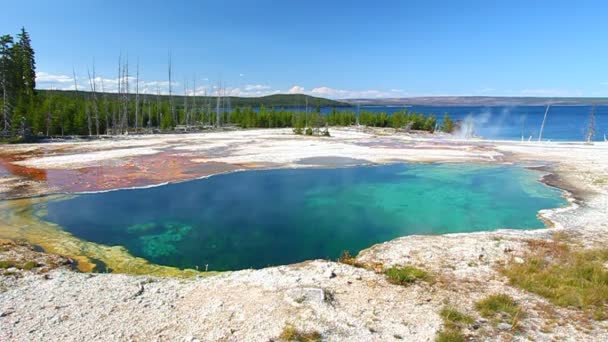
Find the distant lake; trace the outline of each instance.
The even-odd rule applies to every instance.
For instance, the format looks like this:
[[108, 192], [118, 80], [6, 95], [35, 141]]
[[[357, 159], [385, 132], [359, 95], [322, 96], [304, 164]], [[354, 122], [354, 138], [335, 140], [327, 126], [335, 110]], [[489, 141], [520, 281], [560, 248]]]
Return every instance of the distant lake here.
[[[492, 106], [488, 107], [482, 106], [415, 106], [405, 107], [383, 106], [361, 106], [359, 110], [365, 111], [393, 113], [404, 109], [425, 114], [435, 114], [440, 121], [446, 111], [454, 120], [470, 120], [474, 125], [475, 134], [487, 139], [521, 140], [522, 130], [525, 141], [530, 137], [537, 141], [546, 106]], [[543, 140], [566, 141], [585, 141], [592, 106], [551, 106], [548, 113], [543, 134]], [[594, 141], [604, 141], [604, 134], [608, 135], [608, 106], [597, 106], [595, 111], [596, 131]], [[356, 111], [356, 107], [352, 108], [338, 108], [338, 110]], [[322, 108], [323, 113], [329, 113], [332, 108]]]
[[377, 243], [412, 234], [435, 234], [489, 230], [500, 228], [531, 229], [545, 227], [536, 214], [542, 209], [563, 206], [566, 202], [559, 191], [538, 182], [539, 173], [516, 166], [496, 166], [465, 164], [395, 164], [391, 165], [328, 169], [301, 169], [240, 172], [152, 188], [79, 195], [60, 201], [50, 200], [40, 206], [42, 218], [58, 225], [81, 239], [112, 246], [125, 246], [132, 254], [159, 264], [188, 268], [209, 266], [209, 270], [234, 270], [292, 263], [317, 258], [336, 259], [344, 249], [354, 254]]

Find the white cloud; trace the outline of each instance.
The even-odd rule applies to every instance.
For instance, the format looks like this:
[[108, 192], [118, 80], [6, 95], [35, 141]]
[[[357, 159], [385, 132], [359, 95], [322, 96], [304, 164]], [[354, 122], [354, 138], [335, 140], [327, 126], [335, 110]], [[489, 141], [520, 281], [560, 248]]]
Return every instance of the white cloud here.
[[583, 92], [576, 90], [575, 91], [562, 89], [552, 89], [554, 88], [547, 89], [541, 88], [539, 89], [525, 89], [520, 92], [520, 95], [525, 96], [549, 97], [578, 97], [583, 96]]
[[392, 89], [388, 91], [370, 89], [366, 90], [357, 90], [337, 89], [325, 86], [323, 86], [312, 89], [309, 94], [317, 96], [340, 99], [357, 98], [386, 98], [403, 97], [407, 95], [405, 92], [399, 89]]
[[59, 84], [68, 83], [73, 83], [74, 80], [72, 76], [63, 75], [59, 74], [52, 74], [45, 72], [38, 72], [36, 75], [36, 82], [39, 83], [61, 83]]
[[301, 94], [305, 92], [305, 88], [302, 87], [297, 85], [293, 85], [288, 91], [289, 94]]
[[267, 85], [256, 84], [254, 85], [245, 85], [244, 87], [245, 91], [257, 91], [268, 90], [273, 88]]

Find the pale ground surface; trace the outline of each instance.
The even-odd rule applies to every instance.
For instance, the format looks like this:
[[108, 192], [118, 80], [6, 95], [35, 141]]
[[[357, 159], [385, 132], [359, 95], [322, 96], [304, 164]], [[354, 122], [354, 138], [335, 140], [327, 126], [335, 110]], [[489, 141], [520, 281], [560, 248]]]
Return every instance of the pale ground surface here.
[[[39, 155], [16, 162], [23, 166], [53, 169], [88, 167], [102, 160], [133, 157], [163, 151], [186, 156], [195, 162], [211, 161], [238, 165], [243, 168], [270, 167], [311, 167], [300, 159], [315, 157], [346, 157], [376, 163], [399, 161], [424, 161], [529, 162], [535, 165], [548, 165], [558, 177], [547, 180], [571, 191], [576, 199], [570, 207], [544, 211], [540, 215], [554, 224], [554, 228], [534, 231], [508, 230], [480, 233], [405, 237], [374, 246], [360, 253], [357, 260], [383, 269], [393, 265], [416, 265], [432, 272], [437, 280], [433, 285], [422, 282], [406, 287], [389, 284], [384, 276], [373, 271], [321, 260], [286, 266], [226, 273], [211, 277], [185, 280], [114, 274], [83, 274], [60, 268], [47, 273], [22, 271], [23, 277], [0, 277], [0, 341], [93, 340], [107, 341], [134, 340], [266, 341], [278, 337], [286, 323], [301, 329], [321, 332], [325, 341], [432, 341], [442, 324], [438, 313], [447, 302], [474, 316], [477, 322], [464, 331], [473, 340], [535, 340], [608, 341], [607, 322], [579, 321], [574, 310], [554, 307], [542, 298], [510, 286], [496, 270], [497, 264], [518, 261], [528, 250], [527, 239], [549, 239], [556, 232], [568, 232], [576, 243], [586, 246], [605, 246], [608, 241], [608, 144], [582, 144], [469, 141], [390, 134], [384, 131], [368, 133], [350, 129], [332, 129], [332, 138], [296, 137], [286, 130], [265, 130], [165, 136], [137, 137], [108, 141], [0, 147], [4, 152], [19, 153], [45, 149], [48, 155]], [[524, 308], [528, 316], [521, 321], [522, 332], [500, 330], [480, 318], [474, 309], [474, 301], [493, 293], [510, 293]], [[46, 193], [54, 191], [38, 183], [34, 192]], [[10, 192], [13, 181], [0, 182]]]

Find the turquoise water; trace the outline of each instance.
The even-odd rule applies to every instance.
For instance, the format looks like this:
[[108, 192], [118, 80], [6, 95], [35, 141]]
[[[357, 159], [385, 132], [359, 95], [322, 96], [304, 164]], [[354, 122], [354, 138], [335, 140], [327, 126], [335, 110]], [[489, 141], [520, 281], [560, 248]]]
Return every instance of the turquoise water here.
[[242, 172], [153, 188], [80, 195], [66, 200], [46, 202], [45, 220], [56, 223], [77, 237], [106, 245], [123, 245], [133, 254], [159, 264], [188, 268], [209, 266], [209, 270], [232, 270], [290, 263], [317, 258], [336, 259], [344, 249], [355, 253], [376, 243], [411, 234], [434, 234], [488, 230], [500, 228], [532, 229], [545, 227], [537, 217], [538, 210], [566, 204], [559, 191], [538, 182], [539, 173], [514, 166], [491, 166], [444, 164], [396, 164], [392, 165], [329, 169], [309, 169]]

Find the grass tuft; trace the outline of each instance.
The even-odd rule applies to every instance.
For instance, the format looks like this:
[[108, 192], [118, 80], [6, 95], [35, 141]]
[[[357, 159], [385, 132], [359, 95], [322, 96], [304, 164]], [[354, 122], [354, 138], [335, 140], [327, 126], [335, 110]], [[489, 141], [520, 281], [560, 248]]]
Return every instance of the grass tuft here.
[[318, 342], [322, 341], [322, 336], [319, 332], [315, 331], [309, 332], [304, 332], [297, 329], [292, 325], [288, 323], [284, 328], [281, 334], [280, 333], [279, 339], [284, 341], [307, 342]]
[[419, 280], [429, 280], [430, 276], [427, 272], [418, 268], [411, 266], [397, 267], [395, 266], [388, 269], [384, 272], [386, 276], [388, 281], [393, 284], [402, 285], [408, 285], [413, 283]]
[[0, 269], [6, 269], [8, 268], [15, 267], [15, 262], [11, 260], [0, 260]]
[[505, 322], [511, 324], [513, 329], [516, 327], [518, 322], [522, 315], [522, 310], [518, 303], [510, 296], [505, 294], [493, 294], [479, 301], [474, 306], [483, 318], [491, 319], [494, 324], [501, 322]]
[[501, 272], [507, 276], [512, 285], [544, 297], [557, 306], [577, 308], [586, 312], [595, 320], [603, 320], [608, 318], [608, 269], [605, 265], [608, 261], [608, 249], [581, 250], [575, 251], [561, 249], [556, 253], [554, 248], [539, 248], [525, 258], [525, 262], [521, 264], [513, 263], [501, 268]]
[[465, 341], [465, 337], [460, 330], [450, 329], [447, 329], [440, 331], [437, 333], [436, 340], [438, 342], [463, 342]]
[[19, 267], [20, 269], [25, 270], [32, 270], [34, 268], [39, 266], [36, 262], [32, 261], [29, 261]]
[[440, 315], [443, 321], [444, 325], [443, 329], [437, 333], [436, 341], [441, 342], [456, 342], [465, 341], [464, 335], [462, 334], [462, 330], [465, 326], [474, 322], [473, 317], [459, 311], [455, 308], [448, 305], [441, 310]]
[[449, 328], [461, 328], [466, 325], [471, 324], [475, 321], [471, 316], [466, 314], [459, 311], [455, 308], [451, 306], [446, 306], [441, 310], [440, 315], [444, 321], [444, 325]]

